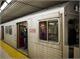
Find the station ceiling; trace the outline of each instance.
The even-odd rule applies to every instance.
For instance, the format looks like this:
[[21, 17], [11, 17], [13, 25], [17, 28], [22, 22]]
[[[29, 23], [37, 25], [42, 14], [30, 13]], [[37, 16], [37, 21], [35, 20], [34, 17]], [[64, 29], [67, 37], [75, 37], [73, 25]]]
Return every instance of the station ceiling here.
[[[15, 19], [21, 17], [32, 13], [35, 12], [39, 11], [43, 9], [48, 8], [57, 4], [63, 3], [68, 1], [54, 1], [50, 0], [52, 1], [46, 0], [41, 0], [43, 1], [39, 0], [33, 0], [35, 1], [29, 0], [12, 0], [2, 12], [0, 13], [1, 23], [7, 22]], [[2, 0], [0, 0], [0, 7], [2, 4]]]

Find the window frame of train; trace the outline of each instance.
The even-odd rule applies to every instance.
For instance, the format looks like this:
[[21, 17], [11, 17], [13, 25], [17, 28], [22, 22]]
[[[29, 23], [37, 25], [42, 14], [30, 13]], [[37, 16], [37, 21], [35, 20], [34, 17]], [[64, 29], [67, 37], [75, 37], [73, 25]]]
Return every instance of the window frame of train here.
[[5, 26], [5, 33], [8, 34], [12, 35], [12, 26], [10, 24], [9, 26]]
[[[50, 18], [48, 19], [40, 20], [39, 22], [39, 40], [45, 42], [49, 42], [53, 43], [54, 42], [55, 43], [59, 43], [60, 41], [59, 35], [60, 37], [59, 33], [60, 35], [60, 19], [58, 18]], [[54, 38], [57, 34], [57, 37], [56, 40], [52, 40], [52, 38], [50, 41], [49, 36], [49, 22], [53, 23], [53, 27], [55, 22], [56, 24], [57, 22], [57, 33], [58, 34], [51, 33], [55, 35]], [[40, 22], [41, 23], [44, 22], [46, 23], [46, 28], [47, 26], [46, 31], [47, 32], [46, 36], [47, 34], [46, 39], [41, 39], [40, 36], [41, 38], [40, 32], [41, 34], [40, 30], [41, 32], [40, 28], [40, 24], [41, 26]], [[54, 33], [55, 28], [53, 31]], [[52, 34], [52, 36], [53, 36], [53, 35]]]

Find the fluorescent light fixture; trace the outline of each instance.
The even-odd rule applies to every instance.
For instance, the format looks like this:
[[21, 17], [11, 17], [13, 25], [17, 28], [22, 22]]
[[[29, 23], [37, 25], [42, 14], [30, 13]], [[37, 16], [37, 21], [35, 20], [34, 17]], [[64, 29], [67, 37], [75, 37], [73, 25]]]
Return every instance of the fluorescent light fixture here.
[[7, 3], [9, 3], [13, 0], [6, 0]]
[[8, 5], [5, 1], [1, 7], [1, 11], [2, 10]]

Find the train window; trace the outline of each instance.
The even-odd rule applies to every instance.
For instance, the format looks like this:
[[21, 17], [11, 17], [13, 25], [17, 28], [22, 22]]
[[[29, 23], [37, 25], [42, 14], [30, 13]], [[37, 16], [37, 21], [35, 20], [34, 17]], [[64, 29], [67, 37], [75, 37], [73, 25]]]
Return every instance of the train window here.
[[48, 24], [48, 41], [53, 41], [58, 42], [58, 21], [49, 21]]
[[9, 34], [12, 35], [12, 26], [9, 26]]
[[45, 21], [41, 21], [43, 22], [39, 22], [39, 38], [42, 40], [47, 40], [47, 22]]
[[79, 11], [79, 5], [77, 4], [78, 5], [74, 5], [74, 9], [75, 11]]
[[51, 41], [58, 42], [58, 20], [52, 21], [54, 20], [49, 20], [51, 21], [43, 21], [39, 22], [39, 36], [40, 40]]
[[79, 44], [79, 19], [78, 21], [75, 19], [71, 20], [69, 20], [68, 25], [68, 45], [73, 46], [77, 46], [78, 48]]
[[12, 27], [10, 26], [5, 26], [5, 33], [8, 34], [12, 35]]

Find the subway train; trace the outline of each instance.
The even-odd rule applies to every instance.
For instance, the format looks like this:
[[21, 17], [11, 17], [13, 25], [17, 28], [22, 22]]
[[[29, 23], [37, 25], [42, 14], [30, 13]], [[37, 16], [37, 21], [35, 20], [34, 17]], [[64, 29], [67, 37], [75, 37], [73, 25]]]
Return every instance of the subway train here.
[[[79, 25], [80, 21], [79, 20], [79, 6], [78, 2], [69, 2], [61, 4], [60, 4], [47, 9], [44, 9], [44, 10], [33, 13], [20, 18], [18, 18], [14, 20], [4, 23], [0, 24], [0, 39], [5, 41], [7, 43], [13, 47], [17, 49], [24, 49], [24, 47], [25, 47], [28, 54], [30, 58], [31, 59], [61, 59], [72, 58], [77, 59], [75, 58], [80, 58], [80, 48], [79, 43], [80, 43], [79, 39], [80, 39], [79, 29]], [[25, 37], [25, 41], [24, 39]]]

